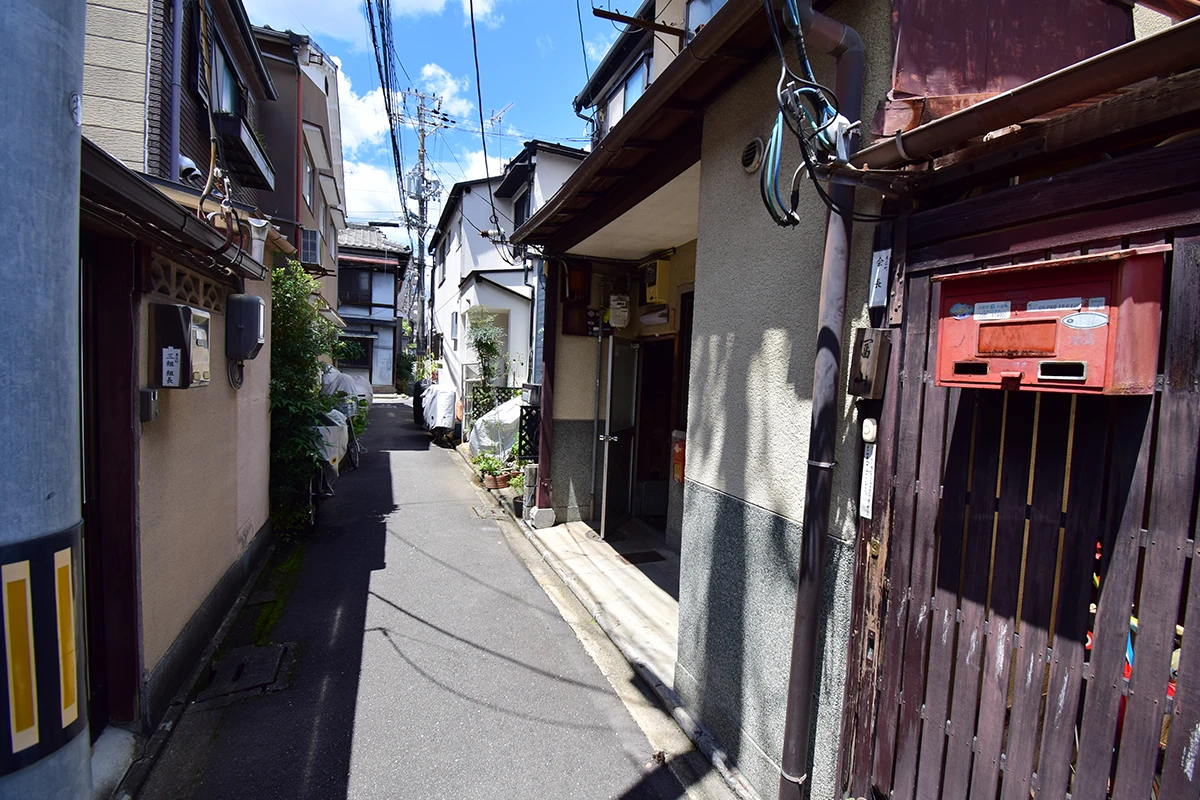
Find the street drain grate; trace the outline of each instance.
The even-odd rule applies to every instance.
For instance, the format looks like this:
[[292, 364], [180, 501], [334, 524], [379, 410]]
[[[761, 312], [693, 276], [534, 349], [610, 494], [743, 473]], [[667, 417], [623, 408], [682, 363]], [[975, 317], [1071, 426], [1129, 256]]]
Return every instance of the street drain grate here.
[[284, 643], [264, 646], [245, 646], [231, 650], [216, 666], [208, 687], [195, 696], [197, 703], [235, 695], [244, 696], [249, 693], [259, 694], [275, 682], [287, 647]]
[[665, 560], [665, 556], [653, 551], [641, 551], [622, 554], [618, 554], [619, 558], [626, 563], [633, 565], [661, 561]]
[[507, 519], [507, 513], [502, 509], [491, 507], [473, 507], [472, 509], [475, 515], [484, 519]]

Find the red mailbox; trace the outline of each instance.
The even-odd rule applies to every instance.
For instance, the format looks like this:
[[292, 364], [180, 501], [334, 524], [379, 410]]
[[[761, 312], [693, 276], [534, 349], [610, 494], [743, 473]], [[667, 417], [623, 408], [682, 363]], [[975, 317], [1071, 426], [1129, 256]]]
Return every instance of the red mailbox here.
[[1164, 262], [1167, 245], [1135, 249], [935, 277], [941, 284], [935, 379], [940, 386], [1133, 395], [1153, 393], [1157, 366]]

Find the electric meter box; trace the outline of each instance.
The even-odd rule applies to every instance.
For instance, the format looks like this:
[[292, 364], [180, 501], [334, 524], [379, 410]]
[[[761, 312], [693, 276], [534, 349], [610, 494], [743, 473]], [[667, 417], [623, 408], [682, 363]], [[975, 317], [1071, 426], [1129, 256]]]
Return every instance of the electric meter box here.
[[936, 381], [939, 386], [1126, 395], [1153, 394], [1158, 359], [1165, 250], [1170, 246], [1153, 247], [935, 277], [941, 284], [936, 352]]
[[245, 361], [254, 359], [265, 343], [265, 304], [261, 297], [248, 294], [230, 294], [226, 302], [225, 341], [226, 358], [235, 361]]
[[211, 376], [211, 354], [210, 343], [211, 315], [206, 311], [185, 305], [153, 303], [149, 307], [150, 314], [149, 327], [149, 381], [151, 387], [184, 389], [207, 385]]
[[641, 268], [645, 287], [646, 300], [647, 304], [669, 303], [670, 281], [670, 261], [665, 259], [658, 259], [644, 263]]

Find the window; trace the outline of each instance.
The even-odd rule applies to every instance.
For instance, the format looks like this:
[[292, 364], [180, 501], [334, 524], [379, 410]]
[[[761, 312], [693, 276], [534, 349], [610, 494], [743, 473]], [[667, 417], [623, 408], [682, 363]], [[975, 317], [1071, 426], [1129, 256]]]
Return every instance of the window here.
[[212, 43], [211, 56], [211, 97], [212, 109], [214, 113], [222, 113], [235, 114], [239, 113], [238, 102], [240, 91], [237, 78], [231, 66], [230, 61], [223, 48], [214, 39]]
[[724, 5], [726, 0], [688, 0], [686, 11], [686, 24], [687, 38], [689, 42], [711, 19]]
[[453, 349], [457, 350], [458, 330], [458, 312], [452, 312], [450, 319], [450, 337], [452, 341], [452, 345]]
[[304, 228], [300, 228], [300, 260], [302, 264], [320, 264], [320, 234], [316, 229]]
[[371, 369], [373, 354], [373, 346], [374, 342], [372, 338], [361, 338], [352, 335], [344, 336], [347, 341], [360, 345], [361, 351], [361, 356], [347, 359], [345, 358], [338, 360], [338, 367], [342, 369], [346, 368]]
[[371, 304], [371, 282], [370, 271], [357, 269], [347, 269], [339, 271], [338, 286], [339, 300], [346, 303]]
[[315, 185], [315, 171], [311, 158], [306, 147], [303, 152], [304, 170], [302, 188], [302, 195], [307, 205], [312, 209], [312, 201]]
[[531, 196], [532, 192], [527, 188], [519, 197], [514, 200], [514, 229], [518, 228], [529, 218], [531, 210]]
[[649, 83], [649, 75], [651, 63], [651, 59], [648, 55], [633, 71], [625, 80], [623, 94], [624, 110], [626, 114], [634, 104], [643, 94]]
[[624, 80], [617, 84], [607, 98], [604, 109], [604, 129], [605, 133], [611, 130], [632, 107], [645, 91], [650, 82], [651, 56], [647, 53], [637, 61]]

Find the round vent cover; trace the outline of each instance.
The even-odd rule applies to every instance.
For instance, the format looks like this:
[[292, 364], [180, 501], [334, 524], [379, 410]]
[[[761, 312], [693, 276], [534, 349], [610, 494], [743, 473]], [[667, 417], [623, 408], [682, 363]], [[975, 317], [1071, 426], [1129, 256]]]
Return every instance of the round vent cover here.
[[755, 172], [761, 164], [764, 145], [760, 138], [755, 138], [746, 144], [742, 152], [741, 159], [741, 163], [746, 172], [751, 173]]

